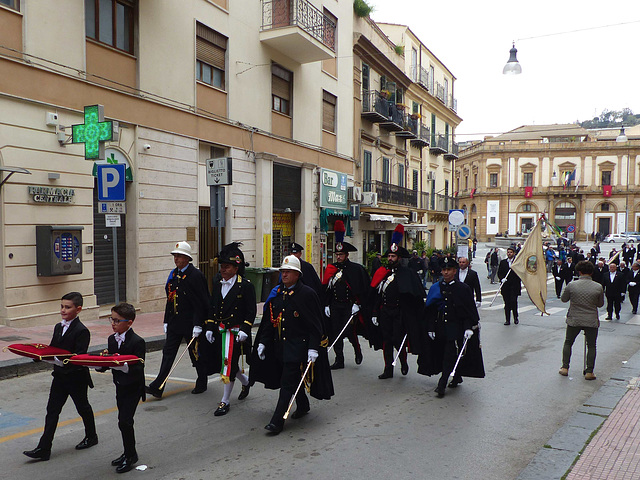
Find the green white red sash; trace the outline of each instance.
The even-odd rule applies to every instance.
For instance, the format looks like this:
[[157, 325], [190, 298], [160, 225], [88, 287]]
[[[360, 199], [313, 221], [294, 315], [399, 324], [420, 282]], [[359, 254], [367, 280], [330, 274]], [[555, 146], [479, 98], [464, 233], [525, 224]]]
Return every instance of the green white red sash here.
[[222, 365], [220, 374], [222, 381], [226, 384], [230, 382], [231, 368], [233, 352], [236, 343], [235, 339], [240, 329], [238, 325], [230, 329], [226, 328], [223, 323], [219, 323], [219, 331], [221, 335], [222, 348], [221, 349], [222, 360], [221, 365]]

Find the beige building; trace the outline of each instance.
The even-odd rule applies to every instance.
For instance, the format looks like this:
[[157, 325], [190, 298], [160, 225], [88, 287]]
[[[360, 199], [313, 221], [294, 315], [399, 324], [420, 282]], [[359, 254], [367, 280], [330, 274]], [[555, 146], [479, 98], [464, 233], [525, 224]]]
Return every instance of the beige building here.
[[454, 173], [455, 189], [458, 193], [459, 205], [467, 211], [468, 222], [479, 241], [489, 241], [499, 234], [527, 233], [542, 213], [565, 232], [568, 237], [584, 241], [592, 235], [640, 231], [640, 192], [638, 188], [640, 176], [640, 125], [625, 129], [626, 138], [618, 138], [621, 129], [586, 130], [575, 124], [559, 125], [524, 125], [502, 135], [486, 139], [461, 151]]

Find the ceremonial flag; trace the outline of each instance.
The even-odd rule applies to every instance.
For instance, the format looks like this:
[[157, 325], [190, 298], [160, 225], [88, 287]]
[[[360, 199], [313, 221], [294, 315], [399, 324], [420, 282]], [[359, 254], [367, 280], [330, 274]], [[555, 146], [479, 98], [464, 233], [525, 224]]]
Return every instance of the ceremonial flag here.
[[530, 233], [522, 248], [511, 265], [511, 270], [519, 276], [523, 283], [531, 300], [542, 313], [546, 313], [547, 283], [547, 275], [542, 244], [541, 227], [541, 223], [539, 220], [533, 229]]
[[565, 189], [572, 184], [570, 183], [575, 179], [576, 175], [576, 170], [571, 171], [573, 172], [565, 172], [564, 186], [564, 190]]

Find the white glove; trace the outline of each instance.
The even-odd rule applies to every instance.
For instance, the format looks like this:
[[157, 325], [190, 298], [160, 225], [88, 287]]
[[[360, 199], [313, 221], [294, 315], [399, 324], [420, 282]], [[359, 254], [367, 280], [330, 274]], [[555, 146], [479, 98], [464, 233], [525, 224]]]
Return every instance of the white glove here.
[[126, 362], [121, 366], [111, 367], [112, 370], [116, 370], [124, 372], [125, 374], [129, 372], [129, 367], [127, 362]]
[[352, 307], [351, 314], [353, 315], [360, 311], [360, 306], [354, 303]]
[[239, 342], [244, 342], [246, 339], [247, 341], [248, 335], [243, 331], [239, 331], [237, 338]]
[[326, 317], [330, 317], [330, 308], [329, 306], [325, 306], [325, 315]]
[[621, 293], [621, 297], [625, 297], [625, 293]]
[[210, 330], [209, 330], [205, 332], [205, 336], [208, 342], [213, 344], [215, 339], [213, 334], [214, 332]]
[[315, 362], [318, 357], [318, 351], [314, 349], [309, 349], [308, 352], [308, 362], [316, 363]]
[[559, 281], [561, 280], [561, 277], [557, 277], [556, 275], [555, 279]]
[[198, 337], [202, 332], [202, 327], [200, 326], [194, 326], [193, 329], [192, 333], [192, 337]]
[[632, 287], [635, 287], [636, 286], [636, 282], [629, 282], [629, 283], [628, 285]]
[[481, 308], [482, 303], [481, 301], [477, 301], [475, 302], [476, 308]]
[[264, 360], [265, 358], [264, 349], [265, 351], [265, 345], [261, 343], [258, 346], [257, 350], [258, 356], [260, 360]]
[[467, 339], [471, 338], [473, 335], [473, 330], [469, 329], [466, 329], [464, 333], [464, 338]]
[[435, 338], [435, 332], [428, 332], [429, 338], [432, 340], [436, 339]]
[[507, 279], [505, 276], [500, 282], [503, 283], [505, 283]]
[[378, 325], [379, 327], [379, 324], [377, 319], [378, 318], [374, 316], [374, 317], [371, 318], [372, 324], [377, 327]]
[[163, 324], [164, 330], [165, 335], [167, 332], [167, 330], [168, 324], [166, 323]]
[[61, 367], [65, 366], [64, 365], [64, 363], [56, 357], [54, 355], [53, 359], [43, 359], [44, 362]]

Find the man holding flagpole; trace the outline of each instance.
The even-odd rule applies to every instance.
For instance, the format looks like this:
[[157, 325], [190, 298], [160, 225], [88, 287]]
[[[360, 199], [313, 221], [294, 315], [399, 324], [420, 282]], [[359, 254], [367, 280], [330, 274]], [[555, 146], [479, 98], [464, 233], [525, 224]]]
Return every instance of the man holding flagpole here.
[[511, 269], [516, 256], [516, 249], [511, 246], [507, 248], [507, 258], [501, 261], [498, 268], [498, 276], [501, 282], [500, 291], [503, 297], [505, 316], [505, 321], [504, 325], [511, 325], [510, 321], [511, 313], [513, 313], [514, 324], [519, 324], [518, 311], [518, 306], [517, 302], [518, 298], [521, 294], [521, 278]]

